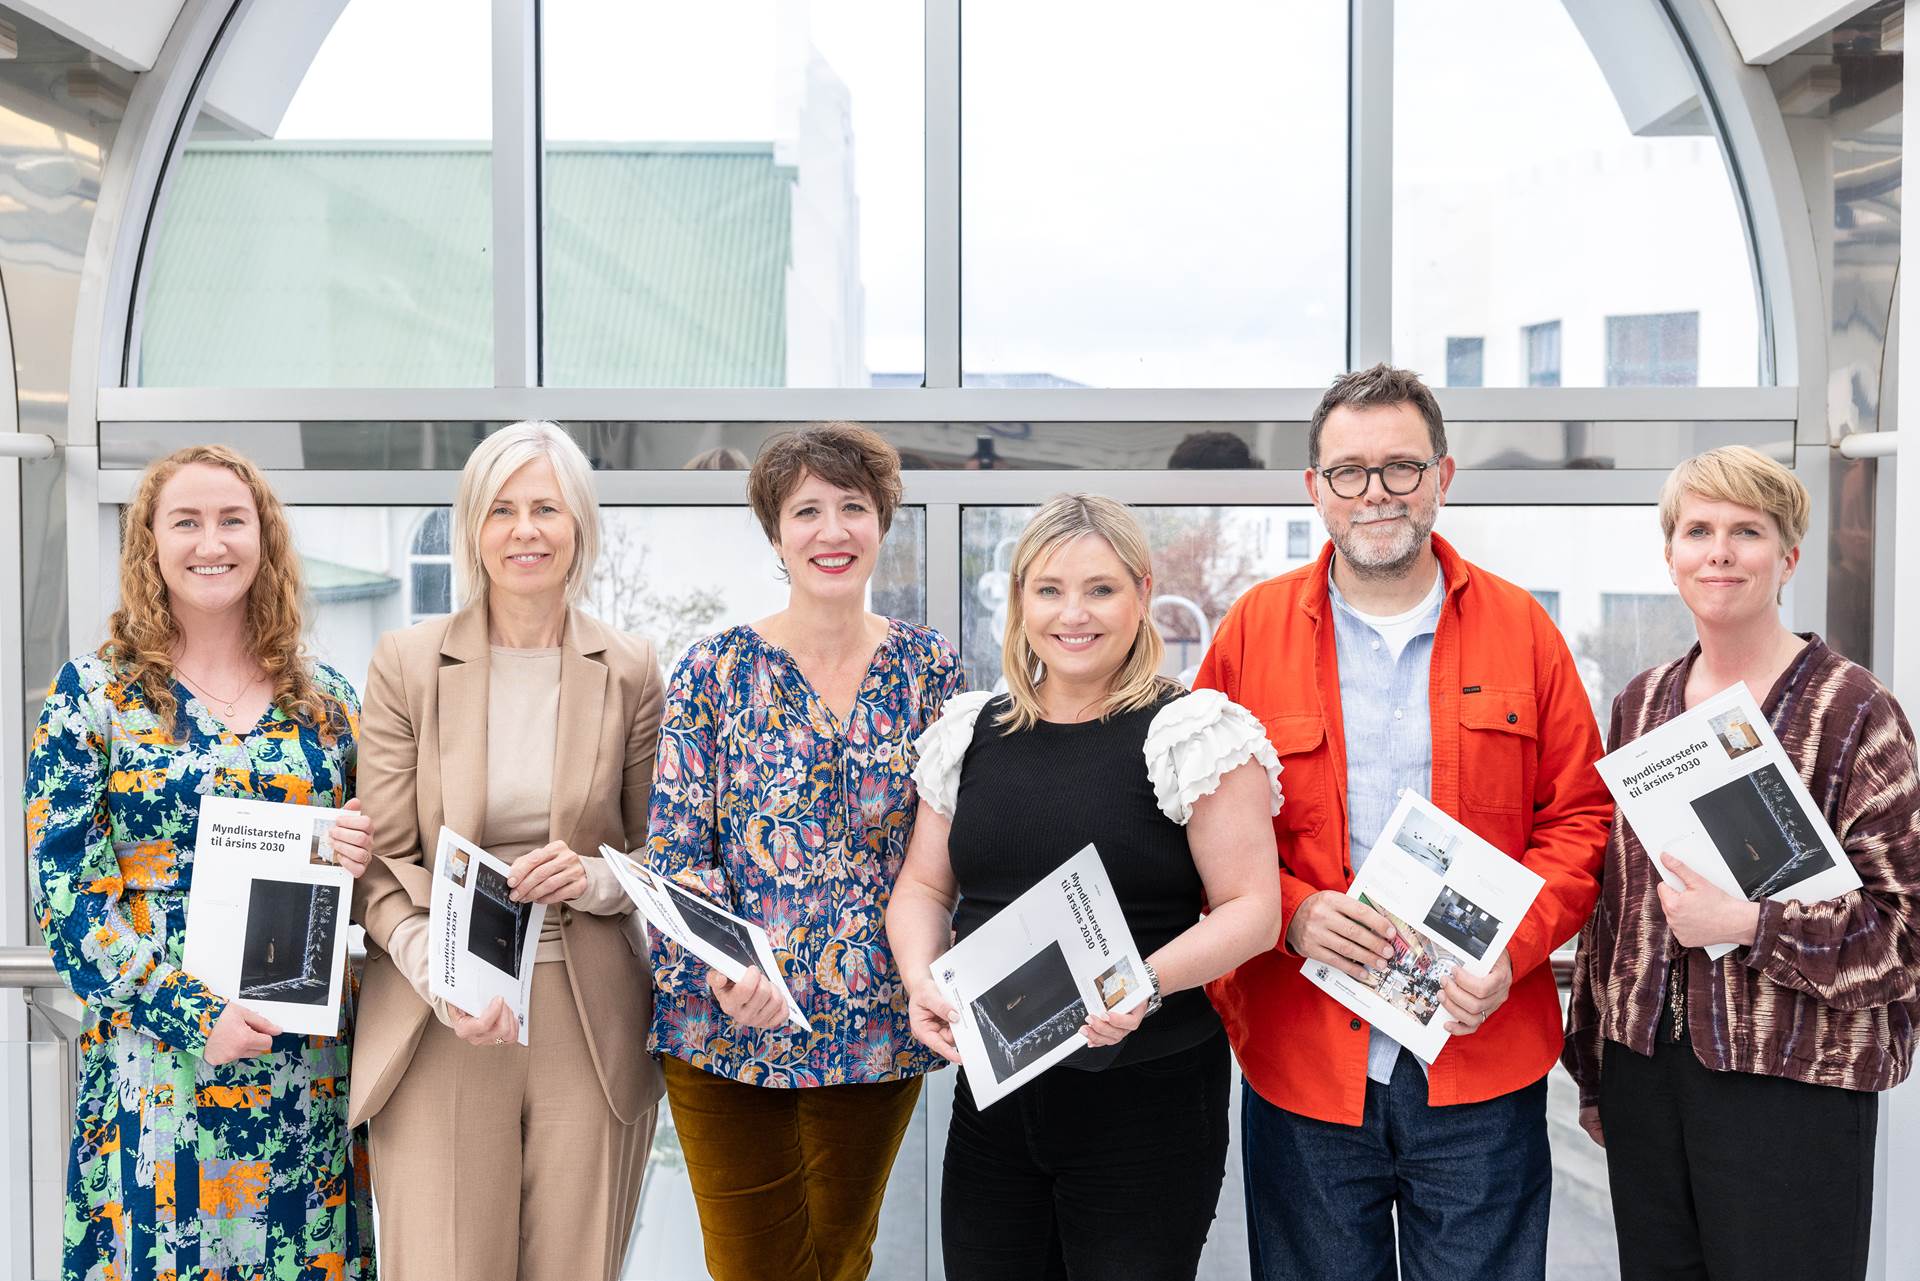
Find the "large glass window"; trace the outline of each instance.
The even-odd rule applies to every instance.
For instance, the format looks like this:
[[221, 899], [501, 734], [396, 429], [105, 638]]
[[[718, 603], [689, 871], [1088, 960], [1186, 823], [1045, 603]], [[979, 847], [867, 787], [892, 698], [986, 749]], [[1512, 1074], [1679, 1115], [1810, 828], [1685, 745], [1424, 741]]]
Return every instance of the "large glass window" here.
[[490, 6], [483, 0], [352, 0], [343, 7], [295, 0], [258, 0], [230, 40], [189, 138], [169, 169], [164, 206], [144, 264], [132, 383], [153, 386], [492, 386]]
[[728, 4], [675, 6], [603, 0], [554, 0], [544, 5], [545, 381], [558, 386], [867, 387], [872, 374], [919, 384], [923, 350], [924, 72], [922, 6], [839, 0], [741, 0]]
[[1608, 386], [1696, 386], [1699, 372], [1699, 315], [1695, 312], [1607, 317], [1607, 361], [1606, 380]]
[[[1759, 371], [1756, 297], [1743, 218], [1702, 92], [1661, 5], [1649, 0], [1574, 5], [1554, 0], [1423, 0], [1394, 6], [1393, 351], [1396, 362], [1428, 372], [1442, 369], [1448, 334], [1485, 334], [1487, 385], [1601, 386], [1608, 381], [1607, 317], [1686, 312], [1699, 315], [1698, 383], [1750, 387]], [[1559, 383], [1534, 382], [1528, 353], [1509, 348], [1540, 317], [1561, 317], [1565, 341]]]
[[1346, 5], [1279, 5], [1250, 0], [1196, 0], [1177, 9], [1135, 0], [1098, 6], [966, 0], [962, 9], [963, 359], [967, 385], [1161, 387], [1318, 385], [1345, 363]]

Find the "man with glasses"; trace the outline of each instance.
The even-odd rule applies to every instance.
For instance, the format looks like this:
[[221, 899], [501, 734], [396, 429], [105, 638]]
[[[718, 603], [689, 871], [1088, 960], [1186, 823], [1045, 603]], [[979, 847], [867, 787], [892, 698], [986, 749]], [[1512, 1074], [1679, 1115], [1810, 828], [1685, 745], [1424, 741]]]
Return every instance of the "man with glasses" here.
[[[1337, 379], [1311, 419], [1306, 488], [1332, 540], [1314, 564], [1258, 585], [1233, 605], [1196, 679], [1255, 711], [1283, 761], [1284, 807], [1276, 820], [1283, 891], [1282, 944], [1210, 986], [1245, 1074], [1242, 1143], [1253, 1273], [1264, 1281], [1367, 1281], [1394, 1277], [1396, 1215], [1399, 1275], [1411, 1281], [1537, 1281], [1544, 1276], [1551, 1167], [1545, 1123], [1546, 1076], [1561, 1052], [1560, 1004], [1548, 954], [1577, 933], [1592, 909], [1612, 805], [1592, 766], [1601, 741], [1572, 657], [1550, 619], [1528, 593], [1467, 562], [1432, 530], [1455, 472], [1436, 398], [1415, 374], [1381, 365]], [[1302, 974], [1303, 957], [1357, 975], [1393, 956], [1389, 921], [1344, 892], [1405, 791], [1418, 792], [1545, 878], [1545, 886], [1488, 977], [1456, 971], [1442, 988], [1439, 1012], [1453, 1037], [1431, 1065], [1346, 1011]]]

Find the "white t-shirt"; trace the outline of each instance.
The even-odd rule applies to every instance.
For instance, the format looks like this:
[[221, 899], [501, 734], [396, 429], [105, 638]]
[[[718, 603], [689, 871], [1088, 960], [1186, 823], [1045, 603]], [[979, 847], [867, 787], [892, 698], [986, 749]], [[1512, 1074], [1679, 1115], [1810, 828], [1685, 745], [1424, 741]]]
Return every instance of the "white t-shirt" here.
[[1374, 629], [1389, 646], [1396, 662], [1408, 643], [1424, 630], [1423, 624], [1445, 594], [1445, 575], [1436, 567], [1433, 584], [1422, 600], [1406, 611], [1392, 616], [1379, 616], [1366, 613], [1347, 603], [1347, 608], [1359, 619]]

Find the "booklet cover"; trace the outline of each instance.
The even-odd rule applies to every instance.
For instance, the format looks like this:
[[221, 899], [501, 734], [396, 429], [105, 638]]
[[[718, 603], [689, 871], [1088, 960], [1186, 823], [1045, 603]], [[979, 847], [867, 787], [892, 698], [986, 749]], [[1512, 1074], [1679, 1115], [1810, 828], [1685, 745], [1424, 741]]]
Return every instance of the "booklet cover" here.
[[1440, 990], [1457, 967], [1482, 976], [1492, 969], [1545, 882], [1542, 877], [1500, 851], [1426, 799], [1410, 791], [1403, 795], [1347, 892], [1385, 916], [1392, 929], [1393, 959], [1367, 967], [1361, 980], [1311, 958], [1302, 967], [1308, 979], [1429, 1064], [1449, 1040]]
[[209, 796], [201, 799], [182, 966], [218, 995], [237, 1000], [293, 1034], [338, 1036], [346, 967], [352, 877], [334, 859], [329, 835], [341, 811], [321, 807]]
[[[1836, 897], [1860, 886], [1859, 877], [1745, 684], [1740, 682], [1598, 761], [1596, 767], [1662, 878], [1679, 885], [1658, 859], [1668, 852], [1725, 892], [1756, 902], [1766, 899], [1812, 902]], [[1722, 943], [1705, 950], [1716, 960], [1734, 948]]]
[[1098, 852], [1089, 844], [930, 965], [932, 976], [960, 1016], [952, 1030], [976, 1105], [985, 1108], [1089, 1044], [1079, 1030], [1095, 1010], [1127, 1012], [1148, 1001], [1144, 960], [1135, 945]]
[[627, 854], [602, 844], [599, 850], [631, 900], [654, 928], [735, 983], [750, 969], [759, 969], [782, 994], [790, 1022], [804, 1031], [811, 1027], [786, 983], [764, 928], [659, 875]]
[[430, 993], [473, 1016], [481, 1015], [495, 996], [502, 997], [516, 1018], [519, 1044], [528, 1044], [530, 994], [537, 948], [546, 909], [542, 904], [512, 901], [507, 880], [510, 866], [443, 825], [438, 835], [429, 914]]

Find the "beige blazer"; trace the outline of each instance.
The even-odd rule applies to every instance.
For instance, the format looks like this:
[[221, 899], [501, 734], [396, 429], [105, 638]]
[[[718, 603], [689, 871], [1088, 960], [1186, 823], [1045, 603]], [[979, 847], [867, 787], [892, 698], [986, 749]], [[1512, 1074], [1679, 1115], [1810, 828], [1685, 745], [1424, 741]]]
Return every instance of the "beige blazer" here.
[[[373, 821], [374, 857], [355, 888], [355, 916], [367, 929], [369, 951], [354, 1033], [348, 1124], [357, 1125], [379, 1112], [399, 1084], [432, 1012], [385, 951], [397, 923], [428, 911], [433, 853], [442, 824], [475, 839], [484, 824], [488, 750], [513, 751], [513, 745], [488, 743], [489, 643], [484, 605], [382, 636], [373, 655], [360, 726], [358, 796]], [[601, 842], [628, 851], [645, 841], [663, 689], [653, 648], [647, 640], [611, 629], [577, 609], [569, 611], [562, 651], [549, 839], [563, 840], [582, 857], [595, 854]], [[645, 1115], [663, 1093], [659, 1070], [646, 1051], [652, 994], [643, 933], [626, 918], [557, 909], [567, 975], [602, 1091], [619, 1121], [630, 1124]]]

